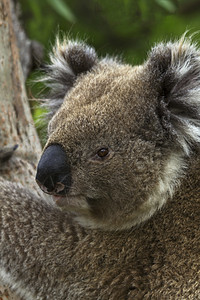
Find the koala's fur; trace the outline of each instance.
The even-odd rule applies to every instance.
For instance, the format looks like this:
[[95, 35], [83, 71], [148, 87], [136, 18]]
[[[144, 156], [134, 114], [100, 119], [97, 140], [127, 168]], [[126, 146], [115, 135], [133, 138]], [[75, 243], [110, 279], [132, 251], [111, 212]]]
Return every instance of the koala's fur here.
[[[200, 131], [200, 50], [184, 38], [177, 42], [157, 45], [153, 48], [144, 65], [133, 67], [109, 58], [98, 59], [95, 50], [82, 43], [74, 42], [58, 42], [51, 57], [51, 63], [46, 69], [47, 73], [45, 80], [51, 89], [49, 98], [46, 102], [50, 109], [49, 137], [45, 149], [55, 144], [61, 145], [65, 152], [70, 165], [72, 182], [68, 192], [64, 197], [55, 198], [62, 210], [37, 198], [24, 188], [10, 182], [0, 181], [0, 199], [1, 215], [0, 219], [1, 237], [0, 251], [1, 255], [0, 275], [3, 280], [25, 299], [140, 299], [200, 299], [200, 293], [200, 164], [199, 153]], [[100, 158], [97, 153], [101, 149], [108, 149], [109, 153], [106, 157]]]

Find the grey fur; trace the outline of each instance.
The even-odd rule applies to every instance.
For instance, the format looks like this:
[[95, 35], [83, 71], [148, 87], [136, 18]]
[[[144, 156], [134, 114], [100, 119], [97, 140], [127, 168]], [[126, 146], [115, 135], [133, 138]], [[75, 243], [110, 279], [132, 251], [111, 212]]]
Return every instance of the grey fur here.
[[[48, 204], [24, 188], [13, 183], [0, 180], [0, 230], [1, 235], [0, 252], [0, 277], [24, 299], [54, 299], [58, 300], [75, 299], [104, 300], [129, 299], [199, 299], [200, 295], [200, 230], [200, 190], [199, 186], [200, 176], [199, 142], [200, 130], [200, 76], [199, 49], [188, 40], [182, 39], [177, 42], [157, 45], [151, 51], [146, 62], [142, 66], [133, 67], [110, 59], [98, 60], [92, 49], [75, 43], [59, 45], [54, 51], [55, 57], [51, 57], [52, 63], [46, 80], [52, 85], [53, 102], [49, 101], [53, 116], [49, 125], [49, 138], [44, 149], [53, 144], [59, 144], [65, 152], [70, 166], [71, 184], [64, 197], [55, 199], [56, 205]], [[108, 149], [106, 156], [101, 158], [98, 154], [100, 149]]]
[[39, 80], [45, 82], [47, 87], [50, 87], [50, 91], [48, 95], [48, 101], [44, 101], [43, 105], [48, 108], [50, 117], [58, 110], [62, 103], [67, 92], [73, 85], [75, 81], [77, 76], [90, 70], [95, 64], [97, 60], [96, 54], [93, 48], [88, 46], [82, 42], [70, 41], [64, 40], [61, 44], [58, 38], [55, 46], [53, 51], [50, 55], [50, 64], [46, 65], [43, 70], [47, 74]]
[[200, 133], [199, 129], [200, 125], [200, 84], [200, 62], [199, 49], [183, 39], [178, 43], [158, 44], [151, 52], [147, 64], [154, 69], [156, 76], [160, 77], [159, 84], [161, 89], [160, 92], [160, 99], [161, 103], [159, 112], [160, 114], [163, 127], [171, 133], [184, 149], [188, 154], [190, 145], [200, 140]]

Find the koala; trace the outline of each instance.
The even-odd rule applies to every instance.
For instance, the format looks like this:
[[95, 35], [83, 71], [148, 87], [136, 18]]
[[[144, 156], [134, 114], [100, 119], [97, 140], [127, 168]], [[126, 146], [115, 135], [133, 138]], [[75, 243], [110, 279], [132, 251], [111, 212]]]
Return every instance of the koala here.
[[54, 203], [44, 201], [24, 187], [4, 180], [0, 180], [0, 230], [1, 234], [0, 253], [0, 278], [23, 299], [54, 299], [58, 300], [73, 299], [96, 299], [100, 300], [115, 299], [200, 299], [200, 186], [200, 162], [199, 153], [200, 131], [200, 51], [190, 38], [184, 37], [177, 41], [157, 44], [152, 49], [143, 65], [133, 66], [124, 63], [116, 58], [99, 58], [93, 48], [82, 42], [72, 41], [57, 41], [50, 58], [50, 62], [45, 68], [45, 75], [41, 80], [45, 82], [49, 91], [43, 103], [49, 110], [48, 138], [37, 168], [36, 181], [42, 190], [54, 199]]

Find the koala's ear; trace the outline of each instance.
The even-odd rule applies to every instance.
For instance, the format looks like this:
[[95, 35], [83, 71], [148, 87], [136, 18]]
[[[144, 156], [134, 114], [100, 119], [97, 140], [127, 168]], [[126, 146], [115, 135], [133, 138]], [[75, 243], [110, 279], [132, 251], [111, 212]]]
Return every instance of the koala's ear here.
[[189, 154], [190, 146], [200, 142], [200, 52], [198, 48], [187, 39], [183, 38], [179, 41], [174, 43], [170, 42], [165, 44], [161, 43], [154, 47], [150, 53], [147, 63], [147, 67], [152, 77], [152, 84], [156, 87], [159, 96], [158, 111], [164, 129], [167, 130], [175, 142], [179, 144], [187, 155]]
[[47, 98], [44, 102], [44, 106], [48, 108], [49, 114], [47, 115], [51, 118], [59, 108], [63, 102], [64, 98], [68, 91], [74, 84], [76, 80], [79, 75], [88, 71], [96, 64], [97, 60], [97, 56], [94, 49], [90, 47], [84, 43], [75, 41], [65, 40], [61, 42], [58, 38], [50, 56], [50, 63], [44, 67], [45, 74], [40, 81], [45, 82], [45, 85], [49, 88], [49, 92]]

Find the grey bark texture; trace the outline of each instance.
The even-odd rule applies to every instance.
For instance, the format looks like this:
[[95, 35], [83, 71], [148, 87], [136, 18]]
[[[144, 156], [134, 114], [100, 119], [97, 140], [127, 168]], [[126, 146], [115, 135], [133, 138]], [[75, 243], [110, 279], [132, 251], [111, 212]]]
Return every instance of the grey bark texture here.
[[44, 52], [43, 46], [38, 42], [34, 40], [30, 40], [27, 36], [23, 27], [20, 21], [21, 11], [20, 6], [17, 0], [10, 0], [11, 16], [13, 25], [13, 29], [16, 37], [16, 41], [19, 51], [19, 55], [22, 69], [25, 80], [27, 78], [31, 70], [40, 65], [42, 61]]
[[[26, 77], [30, 69], [31, 60], [30, 57], [30, 51], [31, 42], [26, 39], [24, 34], [15, 15], [14, 3], [8, 0], [1, 0], [0, 5], [0, 91], [1, 89], [0, 98], [0, 169], [2, 177], [13, 182], [18, 182], [34, 190], [37, 195], [41, 193], [34, 181], [36, 165], [41, 151], [41, 147], [33, 122], [27, 99], [24, 83], [24, 76]], [[0, 300], [9, 299], [18, 300], [18, 298], [9, 291], [8, 287], [0, 286]], [[24, 40], [25, 46], [25, 50], [27, 54], [24, 64], [24, 75], [23, 74], [20, 61], [18, 47]], [[17, 40], [13, 28], [14, 26], [19, 35]], [[11, 156], [13, 157], [7, 161], [7, 160]], [[15, 25], [13, 26], [13, 20]], [[24, 51], [23, 58], [25, 53]]]

